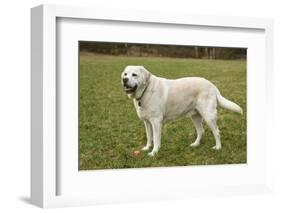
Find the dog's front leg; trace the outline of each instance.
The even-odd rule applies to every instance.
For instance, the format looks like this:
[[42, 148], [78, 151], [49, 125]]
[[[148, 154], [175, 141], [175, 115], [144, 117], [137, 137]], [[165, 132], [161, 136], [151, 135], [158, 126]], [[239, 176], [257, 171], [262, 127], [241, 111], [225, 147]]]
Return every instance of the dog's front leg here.
[[145, 126], [147, 139], [147, 143], [146, 146], [145, 146], [141, 149], [145, 151], [147, 150], [152, 146], [153, 138], [152, 126], [150, 122], [146, 120], [144, 122]]
[[150, 121], [152, 126], [153, 138], [153, 149], [149, 154], [150, 156], [154, 156], [158, 151], [160, 147], [161, 143], [161, 138], [162, 124], [162, 120], [158, 119], [154, 119]]

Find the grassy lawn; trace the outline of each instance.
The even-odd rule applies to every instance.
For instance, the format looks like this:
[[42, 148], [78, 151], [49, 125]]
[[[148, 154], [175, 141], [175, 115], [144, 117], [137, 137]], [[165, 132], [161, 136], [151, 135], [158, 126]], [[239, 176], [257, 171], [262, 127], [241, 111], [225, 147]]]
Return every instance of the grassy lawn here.
[[[193, 59], [158, 58], [114, 56], [106, 56], [80, 53], [80, 130], [79, 154], [81, 170], [123, 168], [132, 168], [147, 167], [221, 164], [246, 163], [246, 119], [247, 115], [246, 108], [246, 60], [215, 60]], [[134, 157], [133, 152], [146, 145], [146, 135], [143, 123], [137, 116], [132, 102], [122, 90], [120, 76], [124, 66], [129, 65], [143, 65], [154, 74], [166, 78], [177, 78], [191, 76], [199, 76], [204, 77], [213, 82], [219, 89], [223, 96], [233, 101], [242, 107], [244, 112], [242, 116], [236, 113], [218, 107], [218, 123], [221, 133], [222, 148], [219, 152], [211, 149], [215, 142], [212, 134], [206, 125], [201, 145], [195, 148], [189, 147], [196, 137], [196, 132], [189, 118], [182, 118], [167, 124], [163, 127], [161, 148], [158, 154], [152, 158], [147, 156], [147, 152], [143, 152], [140, 157]]]

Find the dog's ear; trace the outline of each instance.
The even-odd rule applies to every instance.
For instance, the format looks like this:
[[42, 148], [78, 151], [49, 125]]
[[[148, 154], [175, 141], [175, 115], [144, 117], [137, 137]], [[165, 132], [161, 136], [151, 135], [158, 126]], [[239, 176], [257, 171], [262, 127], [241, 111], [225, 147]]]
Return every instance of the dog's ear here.
[[146, 83], [149, 82], [151, 74], [144, 66], [141, 66], [141, 69], [144, 74], [145, 81]]

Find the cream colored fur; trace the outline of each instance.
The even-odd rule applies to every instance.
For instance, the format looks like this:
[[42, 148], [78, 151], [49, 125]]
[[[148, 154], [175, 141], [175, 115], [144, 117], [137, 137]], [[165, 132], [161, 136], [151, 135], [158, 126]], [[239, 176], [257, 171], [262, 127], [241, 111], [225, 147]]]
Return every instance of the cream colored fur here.
[[[216, 144], [213, 148], [217, 150], [221, 149], [221, 143], [219, 130], [216, 123], [217, 111], [217, 102], [223, 107], [232, 111], [237, 112], [242, 114], [242, 109], [236, 104], [228, 100], [222, 96], [216, 86], [206, 79], [198, 77], [189, 77], [172, 80], [159, 77], [152, 74], [142, 66], [127, 66], [124, 70], [121, 76], [121, 81], [129, 98], [133, 99], [134, 105], [136, 109], [138, 117], [143, 120], [146, 129], [147, 143], [143, 148], [143, 150], [147, 150], [153, 146], [153, 150], [148, 154], [153, 157], [159, 150], [161, 143], [161, 134], [162, 126], [167, 122], [183, 116], [187, 117], [191, 117], [192, 120], [197, 132], [197, 138], [190, 146], [195, 147], [199, 145], [204, 131], [202, 123], [204, 120], [210, 128], [215, 138]], [[127, 78], [125, 84], [123, 78]]]

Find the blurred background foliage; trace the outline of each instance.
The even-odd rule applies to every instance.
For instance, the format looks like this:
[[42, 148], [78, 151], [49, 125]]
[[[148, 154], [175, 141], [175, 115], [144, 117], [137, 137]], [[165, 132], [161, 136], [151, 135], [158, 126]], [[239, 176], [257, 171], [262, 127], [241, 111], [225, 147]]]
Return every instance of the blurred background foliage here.
[[188, 46], [171, 45], [153, 44], [142, 44], [122, 43], [94, 42], [80, 41], [80, 51], [85, 52], [90, 52], [99, 54], [114, 55], [116, 56], [120, 55], [127, 56], [133, 56], [152, 57], [150, 56], [163, 57], [189, 58], [212, 59], [246, 59], [247, 52], [247, 48], [236, 48], [214, 47]]

